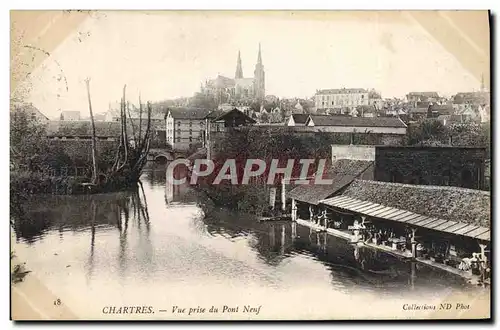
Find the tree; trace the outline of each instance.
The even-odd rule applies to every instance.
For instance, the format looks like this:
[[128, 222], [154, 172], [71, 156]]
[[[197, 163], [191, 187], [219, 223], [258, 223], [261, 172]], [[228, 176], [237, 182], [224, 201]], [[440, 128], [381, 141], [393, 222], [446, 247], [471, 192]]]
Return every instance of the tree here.
[[92, 146], [91, 144], [92, 152], [92, 183], [95, 184], [97, 183], [98, 172], [97, 159], [96, 133], [94, 118], [92, 108], [90, 92], [90, 80], [88, 77], [85, 81], [87, 90], [88, 101], [90, 117], [91, 121], [92, 129]]
[[411, 145], [415, 145], [433, 142], [445, 143], [448, 141], [449, 137], [446, 127], [440, 122], [436, 120], [424, 120], [423, 122], [408, 125], [407, 140], [407, 144]]
[[282, 112], [272, 112], [269, 117], [271, 123], [279, 123], [283, 122], [283, 117], [281, 113]]
[[21, 106], [13, 106], [11, 111], [10, 124], [10, 159], [11, 165], [16, 169], [24, 168], [31, 170], [41, 166], [44, 157], [47, 153], [48, 147], [48, 142], [46, 136], [46, 127], [31, 116], [32, 115]]

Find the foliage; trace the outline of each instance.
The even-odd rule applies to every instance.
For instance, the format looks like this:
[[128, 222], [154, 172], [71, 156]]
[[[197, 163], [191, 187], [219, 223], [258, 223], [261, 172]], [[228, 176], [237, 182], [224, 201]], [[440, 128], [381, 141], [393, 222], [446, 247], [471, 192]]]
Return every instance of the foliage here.
[[412, 145], [422, 144], [423, 141], [434, 141], [442, 143], [446, 143], [448, 139], [448, 133], [446, 128], [441, 122], [434, 120], [426, 120], [416, 124], [412, 124], [408, 125], [407, 136], [407, 144]]
[[283, 122], [283, 117], [281, 113], [282, 112], [272, 112], [269, 117], [270, 122], [273, 123], [279, 123]]
[[[261, 214], [267, 207], [267, 201], [270, 188], [265, 184], [267, 171], [263, 175], [264, 179], [245, 185], [234, 185], [226, 180], [217, 185], [210, 184], [227, 159], [235, 159], [238, 173], [238, 182], [241, 182], [244, 167], [247, 159], [261, 159], [269, 165], [272, 159], [278, 159], [280, 168], [286, 166], [286, 162], [291, 159], [296, 160], [292, 176], [299, 176], [301, 167], [297, 160], [304, 158], [317, 160], [322, 159], [327, 159], [327, 167], [330, 159], [331, 144], [336, 143], [348, 144], [350, 140], [349, 136], [320, 132], [313, 134], [297, 134], [285, 127], [276, 127], [265, 129], [254, 127], [231, 130], [226, 133], [214, 147], [214, 158], [215, 168], [213, 176], [198, 185], [198, 189], [204, 192], [214, 204], [248, 213]], [[309, 175], [316, 171], [317, 163], [311, 165]]]
[[260, 117], [260, 122], [263, 123], [268, 123], [270, 122], [270, 118], [269, 114], [265, 113], [262, 113]]
[[216, 109], [217, 107], [217, 101], [214, 96], [201, 93], [196, 93], [189, 101], [189, 106], [192, 107], [199, 108], [212, 109]]
[[459, 146], [482, 147], [486, 147], [488, 157], [491, 158], [491, 128], [489, 124], [479, 124], [472, 122], [459, 123], [448, 126], [443, 126], [439, 121], [430, 119], [417, 123], [408, 124], [407, 143], [409, 145], [441, 146], [448, 145]]
[[10, 160], [11, 166], [15, 168], [26, 167], [32, 169], [42, 166], [44, 156], [48, 154], [48, 145], [46, 137], [46, 130], [44, 125], [35, 119], [26, 111], [21, 108], [18, 108], [11, 112], [10, 123]]

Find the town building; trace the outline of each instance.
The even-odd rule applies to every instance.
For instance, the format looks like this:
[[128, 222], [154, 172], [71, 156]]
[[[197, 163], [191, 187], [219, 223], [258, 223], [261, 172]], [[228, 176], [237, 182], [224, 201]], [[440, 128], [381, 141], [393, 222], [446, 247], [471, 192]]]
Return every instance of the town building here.
[[374, 118], [361, 117], [321, 115], [310, 115], [304, 126], [310, 127], [314, 127], [324, 132], [347, 133], [385, 134], [405, 135], [407, 128], [406, 124], [398, 118], [394, 117], [372, 117]]
[[[46, 123], [46, 133], [49, 140], [59, 140], [63, 141], [78, 140], [86, 140], [90, 141], [92, 138], [92, 125], [91, 121], [57, 121], [53, 120]], [[96, 139], [99, 141], [118, 141], [121, 134], [121, 126], [120, 122], [95, 122]]]
[[221, 149], [220, 142], [228, 131], [232, 129], [239, 129], [243, 127], [247, 127], [255, 124], [256, 121], [244, 113], [235, 108], [235, 109], [228, 111], [213, 111], [207, 114], [204, 118], [204, 131], [202, 134], [202, 145], [206, 150], [206, 155], [208, 159], [211, 159], [215, 152], [224, 152]]
[[201, 146], [203, 142], [203, 135], [205, 131], [205, 118], [210, 112], [209, 110], [197, 108], [172, 108], [166, 108], [165, 125], [166, 123], [166, 141], [167, 145], [171, 146], [173, 150], [186, 151], [197, 145]]
[[238, 55], [235, 77], [231, 78], [219, 75], [214, 79], [207, 81], [203, 87], [202, 85], [202, 94], [214, 96], [219, 103], [225, 102], [230, 103], [234, 100], [245, 99], [251, 99], [264, 100], [265, 96], [265, 75], [264, 66], [262, 61], [261, 48], [259, 43], [259, 48], [257, 62], [255, 66], [253, 78], [244, 78], [240, 51]]
[[[412, 278], [416, 274], [418, 267], [414, 267], [417, 262], [453, 273], [468, 280], [479, 281], [488, 280], [489, 274], [485, 272], [474, 273], [459, 267], [462, 261], [477, 254], [484, 263], [480, 266], [483, 272], [489, 268], [491, 241], [491, 217], [490, 213], [491, 199], [489, 192], [459, 187], [380, 181], [380, 173], [389, 171], [385, 168], [380, 169], [380, 164], [397, 163], [404, 165], [414, 160], [403, 157], [385, 157], [387, 147], [354, 145], [332, 145], [332, 165], [327, 170], [327, 178], [332, 179], [332, 184], [324, 185], [310, 184], [297, 186], [288, 193], [291, 203], [291, 218], [294, 222], [348, 241], [355, 246], [355, 258], [363, 270], [370, 266], [370, 260], [357, 249], [359, 243], [366, 248], [377, 250], [412, 260]], [[415, 158], [424, 158], [427, 156], [419, 153]]]
[[441, 98], [437, 92], [411, 92], [406, 95], [406, 100], [411, 103], [418, 102], [437, 102], [441, 100]]
[[473, 105], [477, 106], [482, 105], [490, 105], [490, 92], [478, 91], [480, 92], [464, 92], [458, 93], [452, 97], [453, 108], [460, 111], [465, 109]]
[[62, 111], [60, 116], [60, 120], [63, 121], [79, 121], [81, 120], [81, 116], [80, 111]]
[[316, 111], [337, 110], [341, 113], [352, 110], [361, 105], [369, 105], [369, 91], [365, 89], [357, 88], [330, 89], [317, 90], [315, 96], [315, 105]]

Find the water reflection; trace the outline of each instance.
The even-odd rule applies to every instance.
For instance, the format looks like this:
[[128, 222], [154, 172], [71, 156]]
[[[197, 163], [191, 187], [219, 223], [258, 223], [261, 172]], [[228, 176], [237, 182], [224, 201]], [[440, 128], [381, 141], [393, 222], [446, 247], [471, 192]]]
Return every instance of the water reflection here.
[[[52, 267], [54, 276], [65, 276], [57, 265], [81, 261], [89, 289], [96, 283], [127, 283], [132, 280], [146, 282], [150, 278], [198, 284], [206, 278], [216, 277], [245, 284], [249, 279], [269, 285], [271, 276], [276, 285], [300, 287], [309, 285], [305, 279], [327, 272], [332, 290], [349, 292], [354, 289], [388, 293], [409, 289], [462, 287], [463, 282], [453, 276], [420, 264], [402, 261], [388, 254], [349, 243], [341, 239], [289, 222], [259, 222], [254, 215], [242, 214], [215, 207], [204, 215], [196, 205], [202, 198], [187, 185], [175, 186], [166, 181], [165, 167], [146, 172], [136, 189], [126, 192], [87, 196], [35, 196], [23, 206], [24, 213], [12, 214], [13, 229], [20, 245], [25, 246], [35, 259], [42, 249], [51, 253], [61, 247], [67, 250], [66, 255], [47, 259], [40, 267]], [[238, 248], [240, 258], [224, 255], [224, 251]], [[252, 273], [245, 279], [242, 274], [246, 272]], [[295, 280], [304, 277], [304, 282]], [[85, 242], [79, 245], [80, 239]]]

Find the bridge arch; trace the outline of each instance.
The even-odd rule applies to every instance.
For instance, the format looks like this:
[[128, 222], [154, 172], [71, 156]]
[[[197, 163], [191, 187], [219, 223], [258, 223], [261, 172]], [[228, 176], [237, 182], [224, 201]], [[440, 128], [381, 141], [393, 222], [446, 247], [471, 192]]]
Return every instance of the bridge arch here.
[[163, 154], [159, 154], [154, 157], [154, 161], [157, 162], [166, 162], [170, 160], [171, 160], [167, 155]]

